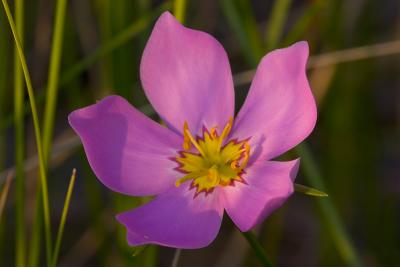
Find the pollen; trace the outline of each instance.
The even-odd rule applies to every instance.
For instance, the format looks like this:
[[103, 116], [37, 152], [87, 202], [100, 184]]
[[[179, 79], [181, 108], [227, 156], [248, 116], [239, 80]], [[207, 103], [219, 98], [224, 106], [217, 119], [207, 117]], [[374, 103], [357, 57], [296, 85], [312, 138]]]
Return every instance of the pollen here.
[[236, 139], [228, 140], [233, 124], [233, 119], [231, 117], [219, 135], [217, 126], [212, 127], [210, 130], [204, 128], [203, 135], [194, 137], [190, 131], [187, 122], [184, 123], [183, 130], [183, 148], [174, 159], [180, 166], [176, 169], [184, 175], [174, 183], [178, 187], [185, 182], [191, 181], [190, 189], [196, 189], [195, 196], [203, 192], [207, 195], [212, 192], [217, 186], [234, 186], [236, 182], [246, 183], [242, 176], [249, 160], [250, 154], [250, 146], [247, 139], [240, 141]]

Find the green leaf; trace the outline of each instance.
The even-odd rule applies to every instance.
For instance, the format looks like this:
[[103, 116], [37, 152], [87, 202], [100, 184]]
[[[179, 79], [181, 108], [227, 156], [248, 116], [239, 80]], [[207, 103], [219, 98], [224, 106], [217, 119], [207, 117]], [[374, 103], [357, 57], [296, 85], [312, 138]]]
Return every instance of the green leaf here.
[[300, 193], [312, 196], [319, 197], [328, 197], [328, 194], [322, 191], [310, 187], [295, 183], [294, 185], [295, 191]]
[[136, 257], [144, 251], [148, 246], [149, 245], [144, 245], [140, 246], [137, 246], [133, 248], [133, 251], [132, 256], [135, 257]]

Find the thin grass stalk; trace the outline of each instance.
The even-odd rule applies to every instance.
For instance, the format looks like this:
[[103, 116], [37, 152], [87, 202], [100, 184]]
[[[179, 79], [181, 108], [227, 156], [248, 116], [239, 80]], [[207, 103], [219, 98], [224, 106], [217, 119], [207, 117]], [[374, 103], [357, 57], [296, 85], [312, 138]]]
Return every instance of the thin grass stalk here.
[[242, 232], [243, 235], [251, 247], [253, 252], [254, 252], [261, 264], [265, 267], [272, 267], [272, 265], [268, 259], [268, 258], [263, 248], [255, 236], [252, 232]]
[[[47, 169], [48, 165], [48, 160], [51, 149], [51, 143], [53, 130], [55, 109], [57, 100], [57, 92], [59, 76], [63, 38], [63, 33], [67, 1], [65, 0], [59, 0], [57, 3], [55, 19], [55, 26], [53, 35], [51, 56], [48, 77], [48, 83], [44, 116], [43, 141], [43, 146], [45, 166]], [[40, 253], [40, 245], [41, 237], [40, 233], [41, 231], [43, 210], [40, 206], [40, 201], [42, 197], [41, 189], [39, 186], [36, 191], [36, 202], [32, 235], [29, 259], [30, 267], [34, 267], [38, 266]]]
[[268, 51], [274, 49], [278, 44], [280, 40], [283, 29], [284, 24], [288, 15], [289, 8], [291, 4], [292, 0], [276, 0], [272, 9], [270, 17], [266, 29], [267, 30], [266, 35], [266, 47]]
[[179, 260], [181, 255], [182, 249], [176, 249], [175, 252], [171, 266], [172, 267], [178, 267]]
[[[14, 113], [15, 135], [15, 159], [16, 173], [15, 180], [16, 178], [15, 193], [15, 209], [16, 207], [15, 216], [15, 266], [18, 267], [25, 267], [26, 256], [25, 221], [24, 217], [25, 211], [25, 194], [24, 169], [25, 147], [24, 107], [24, 83], [22, 69], [19, 60], [17, 48], [14, 48]], [[23, 46], [24, 28], [24, 0], [15, 0], [14, 4], [17, 34], [20, 36], [21, 46]]]
[[[348, 266], [357, 267], [363, 266], [362, 262], [358, 256], [349, 236], [346, 232], [343, 224], [333, 204], [329, 198], [318, 198], [316, 200], [325, 223], [333, 240], [336, 244], [336, 247]], [[325, 191], [325, 186], [321, 174], [309, 148], [305, 144], [301, 144], [296, 147], [295, 151], [301, 158], [305, 176], [311, 186], [321, 189]]]
[[8, 4], [6, 0], [2, 0], [2, 2], [14, 39], [17, 49], [25, 80], [29, 98], [33, 120], [37, 149], [39, 161], [39, 166], [40, 180], [42, 188], [44, 219], [45, 230], [46, 240], [46, 257], [48, 266], [50, 266], [51, 260], [51, 236], [50, 213], [48, 195], [47, 181], [45, 167], [45, 163], [43, 155], [43, 149], [41, 139], [41, 131], [38, 116], [35, 99], [34, 93], [26, 61], [19, 38], [14, 21], [9, 8]]
[[44, 159], [47, 166], [48, 156], [51, 149], [51, 144], [54, 125], [54, 119], [57, 100], [58, 87], [60, 68], [62, 49], [64, 28], [67, 0], [58, 0], [56, 9], [55, 24], [52, 43], [52, 48], [48, 78], [47, 94], [46, 98], [44, 115], [43, 128], [43, 145]]
[[[7, 96], [9, 89], [9, 67], [10, 63], [9, 56], [10, 58], [9, 35], [9, 31], [7, 27], [0, 27], [0, 35], [2, 38], [0, 44], [0, 105], [0, 122], [2, 123], [7, 118], [6, 113], [7, 115], [7, 107], [8, 105]], [[5, 165], [6, 153], [6, 136], [5, 132], [0, 129], [0, 169], [4, 169]], [[3, 10], [0, 10], [0, 22], [6, 19], [5, 15]], [[11, 117], [13, 119], [12, 114]]]
[[74, 188], [76, 177], [76, 169], [73, 169], [65, 200], [59, 227], [58, 230], [56, 240], [53, 257], [52, 260], [52, 267], [56, 267], [62, 239], [63, 234], [66, 220], [68, 213], [72, 193]]
[[182, 23], [184, 23], [185, 22], [186, 14], [187, 1], [185, 0], [175, 0], [173, 6], [174, 16], [175, 14], [176, 19]]
[[43, 221], [43, 212], [42, 197], [41, 184], [39, 183], [37, 184], [36, 193], [37, 191], [35, 202], [35, 209], [34, 213], [35, 215], [33, 223], [31, 236], [29, 252], [28, 259], [28, 267], [38, 267], [39, 265], [41, 246], [42, 227]]
[[13, 173], [11, 172], [10, 171], [7, 177], [6, 181], [3, 187], [1, 192], [0, 193], [0, 220], [1, 222], [2, 215], [4, 211], [5, 205], [7, 198], [10, 186], [12, 179]]

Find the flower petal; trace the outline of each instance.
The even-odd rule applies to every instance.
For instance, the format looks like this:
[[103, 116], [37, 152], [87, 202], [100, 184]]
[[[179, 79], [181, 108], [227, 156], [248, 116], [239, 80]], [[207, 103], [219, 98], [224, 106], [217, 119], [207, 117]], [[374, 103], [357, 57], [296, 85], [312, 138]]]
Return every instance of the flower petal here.
[[185, 183], [178, 188], [174, 188], [142, 206], [133, 210], [117, 215], [117, 219], [127, 227], [127, 236], [129, 245], [133, 246], [151, 243], [172, 247], [189, 249], [200, 248], [208, 245], [215, 239], [220, 227], [223, 215], [223, 205], [219, 198], [220, 194], [214, 191], [211, 195], [200, 194], [194, 198], [194, 194], [195, 190], [188, 190], [190, 183]]
[[142, 83], [146, 94], [149, 100], [162, 119], [175, 131], [181, 132], [185, 121], [187, 120], [190, 130], [197, 135], [203, 126], [210, 128], [216, 126], [223, 127], [228, 121], [229, 117], [233, 115], [234, 109], [234, 94], [232, 77], [229, 63], [226, 53], [221, 45], [211, 36], [207, 33], [187, 28], [181, 25], [169, 12], [165, 12], [160, 17], [155, 25], [149, 40], [143, 53], [140, 69]]
[[297, 173], [299, 164], [299, 160], [294, 160], [289, 162], [278, 162], [272, 161], [264, 162], [260, 161], [254, 162], [252, 166], [246, 170], [247, 173], [243, 176], [248, 184], [236, 183], [234, 187], [228, 186], [224, 188], [224, 197], [225, 209], [230, 217], [240, 230], [244, 232], [249, 230], [266, 218], [275, 210], [280, 207], [293, 192], [293, 182]]
[[90, 164], [94, 172], [103, 184], [115, 191], [126, 194], [139, 196], [157, 194], [174, 185], [175, 180], [179, 178], [179, 173], [173, 170], [177, 163], [169, 159], [181, 146], [181, 138], [170, 130], [159, 125], [135, 109], [124, 98], [117, 96], [108, 96], [96, 104], [74, 111], [69, 116], [69, 123], [80, 137]]
[[299, 42], [289, 47], [276, 50], [266, 55], [262, 60], [258, 67], [246, 100], [237, 117], [233, 132], [234, 136], [242, 140], [251, 136], [250, 143], [251, 147], [254, 148], [253, 154], [266, 159], [271, 159], [287, 151], [305, 139], [311, 132], [315, 125], [317, 114], [315, 101], [309, 86], [306, 75], [306, 64], [308, 56], [308, 44], [305, 42]]

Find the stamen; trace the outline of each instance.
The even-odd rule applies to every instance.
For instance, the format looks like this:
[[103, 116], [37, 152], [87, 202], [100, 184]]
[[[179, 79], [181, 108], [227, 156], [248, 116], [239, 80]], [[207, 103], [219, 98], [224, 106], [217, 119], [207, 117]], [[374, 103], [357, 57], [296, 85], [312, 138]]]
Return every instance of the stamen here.
[[218, 152], [220, 151], [223, 140], [227, 137], [230, 132], [232, 128], [233, 122], [233, 117], [230, 117], [228, 122], [226, 126], [224, 128], [218, 141]]
[[[247, 149], [246, 148], [242, 148], [244, 149], [239, 150], [235, 153], [230, 156], [231, 157], [227, 159], [225, 163], [227, 163], [231, 160], [234, 159], [239, 155], [244, 154], [242, 153], [247, 153]], [[236, 161], [238, 160], [235, 160], [232, 162]]]
[[204, 152], [200, 146], [191, 134], [188, 127], [187, 122], [185, 122], [184, 127], [184, 146], [186, 142], [185, 138], [188, 138], [191, 142], [193, 144], [203, 157], [205, 157], [206, 156]]
[[242, 171], [247, 165], [249, 160], [250, 150], [250, 144], [249, 146], [248, 142], [244, 142], [245, 150], [244, 157], [242, 163], [238, 169], [238, 171]]
[[233, 127], [233, 119], [231, 116], [219, 136], [218, 126], [211, 127], [209, 131], [206, 128], [203, 132], [203, 137], [198, 137], [193, 136], [189, 129], [188, 123], [186, 121], [183, 126], [183, 146], [184, 150], [197, 149], [196, 153], [182, 151], [176, 158], [176, 162], [180, 164], [178, 170], [184, 173], [182, 178], [175, 181], [175, 186], [178, 187], [185, 182], [192, 181], [189, 190], [196, 186], [196, 192], [195, 197], [201, 192], [211, 193], [216, 186], [225, 186], [234, 185], [235, 181], [241, 182], [245, 180], [241, 176], [249, 161], [250, 151], [249, 139], [239, 141], [236, 139], [226, 143], [224, 147], [222, 146], [229, 135]]
[[187, 122], [186, 121], [184, 122], [183, 133], [184, 138], [183, 145], [183, 149], [185, 150], [189, 150], [191, 148], [191, 144], [190, 139], [187, 133], [189, 129], [188, 126]]

